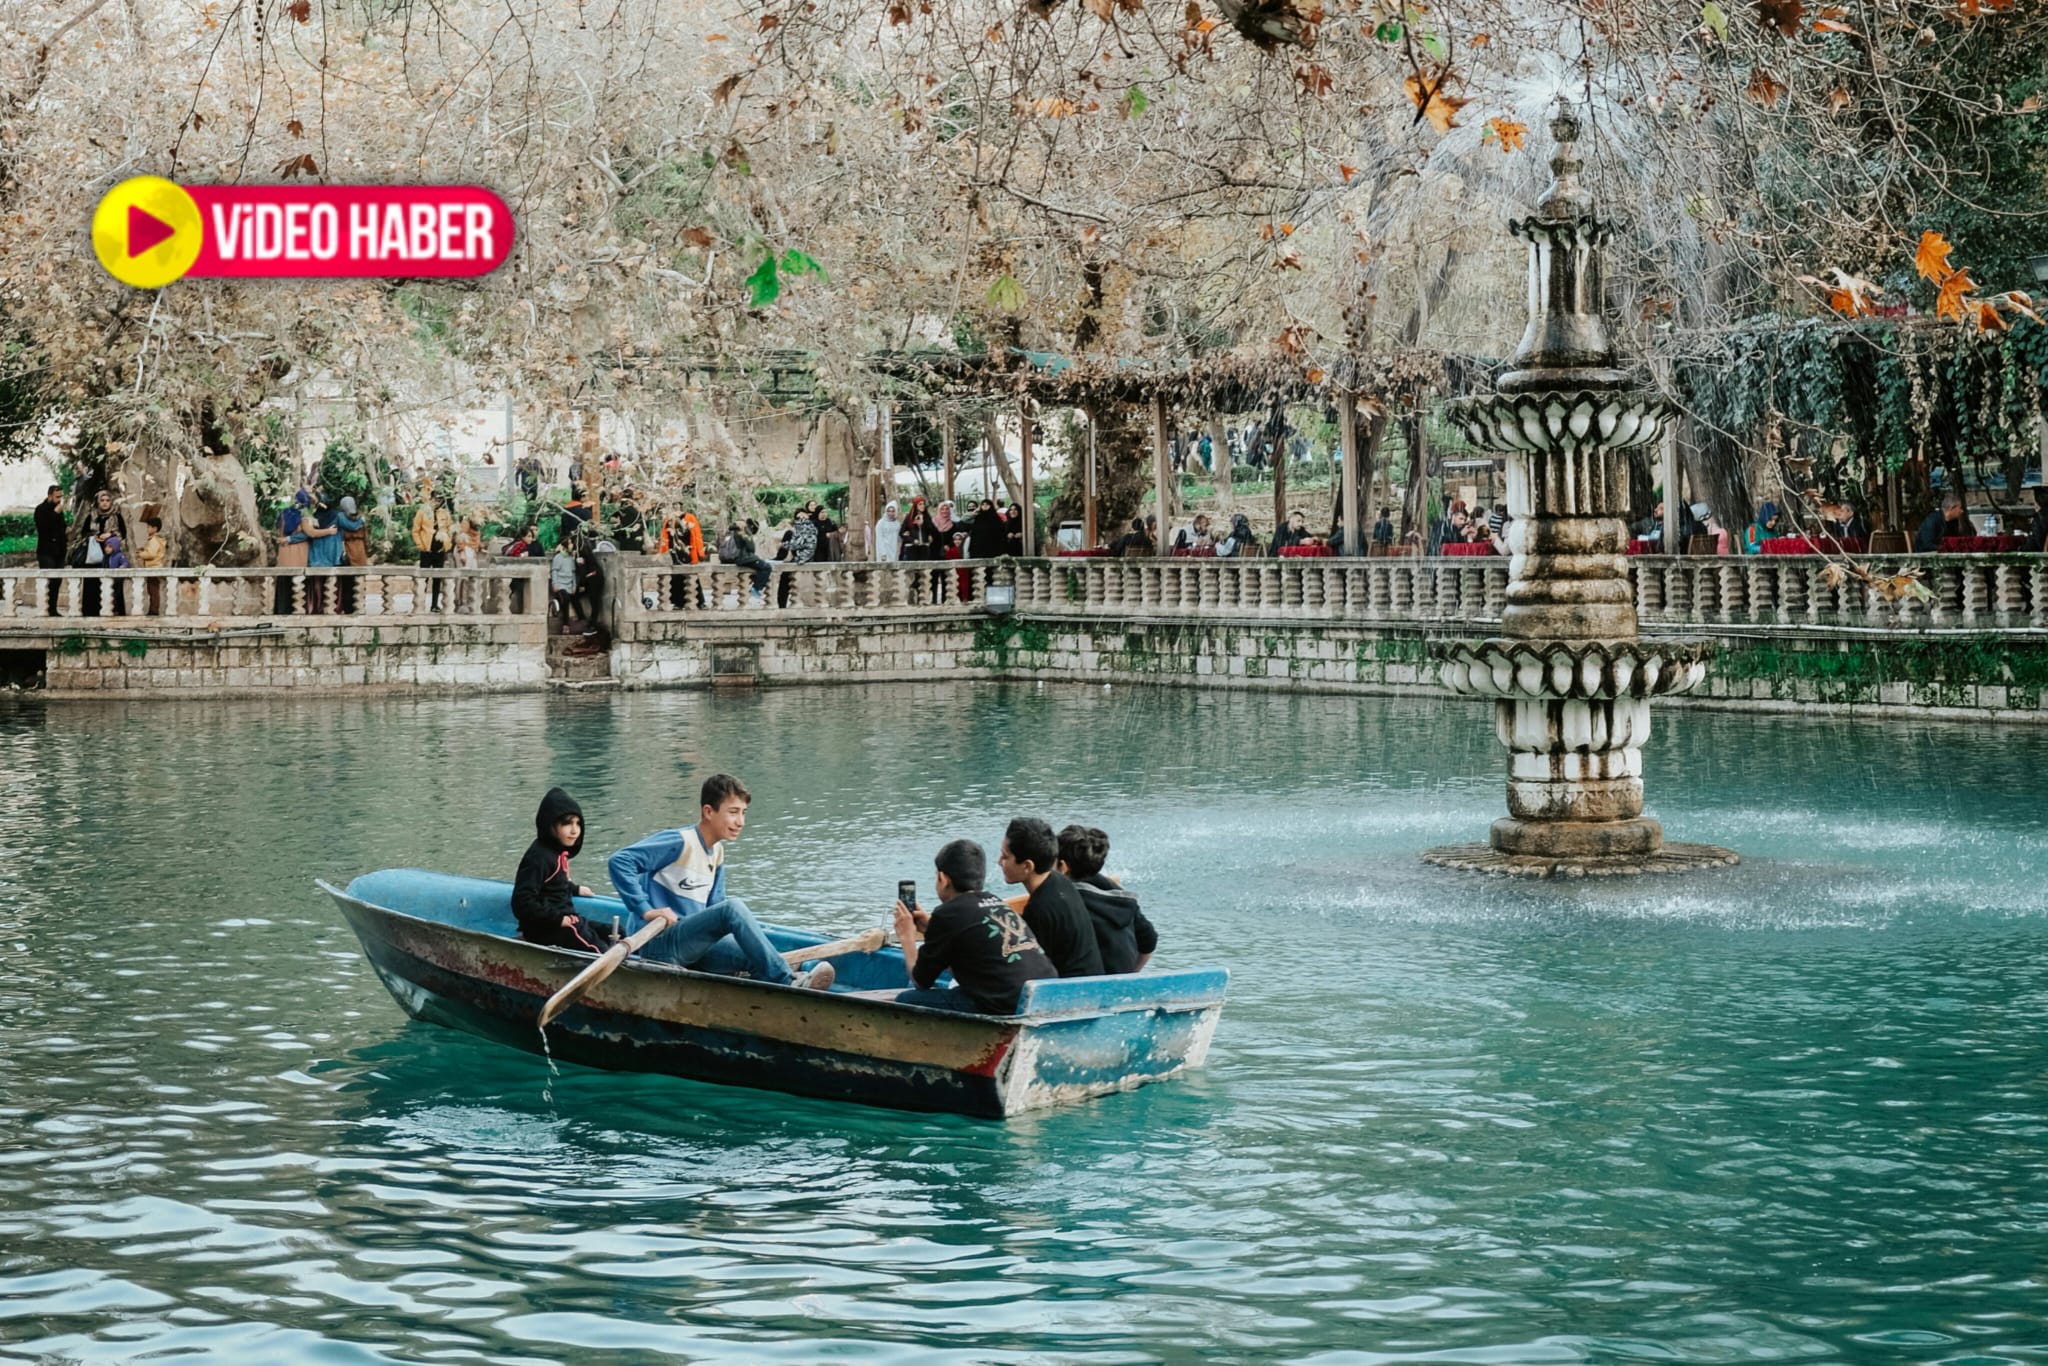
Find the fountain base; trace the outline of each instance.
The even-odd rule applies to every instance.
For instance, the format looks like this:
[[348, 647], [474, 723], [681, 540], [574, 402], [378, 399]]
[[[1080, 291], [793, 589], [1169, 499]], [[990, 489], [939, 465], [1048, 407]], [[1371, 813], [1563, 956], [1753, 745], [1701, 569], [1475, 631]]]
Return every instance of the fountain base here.
[[1460, 844], [1427, 849], [1421, 856], [1425, 863], [1454, 870], [1530, 878], [1569, 878], [1690, 872], [1703, 868], [1729, 866], [1740, 863], [1740, 856], [1731, 850], [1713, 845], [1672, 842], [1639, 853], [1567, 853], [1555, 849], [1540, 853], [1513, 853], [1491, 844]]

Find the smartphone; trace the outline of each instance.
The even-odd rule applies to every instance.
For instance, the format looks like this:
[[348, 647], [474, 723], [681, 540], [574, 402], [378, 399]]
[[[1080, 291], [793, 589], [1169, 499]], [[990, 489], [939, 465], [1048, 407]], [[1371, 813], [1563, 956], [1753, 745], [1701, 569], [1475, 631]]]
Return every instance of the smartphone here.
[[914, 880], [902, 880], [898, 882], [897, 895], [897, 900], [911, 911], [917, 911], [917, 887]]

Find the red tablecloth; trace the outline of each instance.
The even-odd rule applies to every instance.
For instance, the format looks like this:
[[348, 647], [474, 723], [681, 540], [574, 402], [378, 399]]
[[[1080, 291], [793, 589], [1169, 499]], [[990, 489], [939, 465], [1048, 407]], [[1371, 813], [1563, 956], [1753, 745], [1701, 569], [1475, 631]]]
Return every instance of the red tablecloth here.
[[1280, 557], [1295, 558], [1316, 558], [1333, 557], [1333, 552], [1329, 546], [1318, 544], [1304, 544], [1284, 547], [1278, 551]]
[[1627, 554], [1632, 555], [1639, 555], [1656, 554], [1661, 552], [1661, 542], [1638, 538], [1631, 538], [1628, 543]]
[[1115, 556], [1115, 551], [1105, 548], [1078, 550], [1057, 550], [1055, 557], [1060, 558], [1110, 558]]
[[1791, 536], [1765, 539], [1761, 544], [1761, 553], [1767, 555], [1814, 555], [1826, 553], [1862, 553], [1867, 545], [1863, 538], [1850, 538], [1839, 541], [1832, 537]]
[[1216, 549], [1212, 546], [1200, 548], [1178, 548], [1171, 551], [1171, 557], [1182, 558], [1216, 558]]
[[1944, 553], [2003, 553], [2016, 551], [2020, 548], [2021, 538], [2011, 535], [1985, 536], [1945, 537], [1939, 545]]
[[1489, 556], [1494, 553], [1490, 541], [1464, 543], [1456, 542], [1446, 542], [1441, 546], [1441, 555], [1468, 557]]

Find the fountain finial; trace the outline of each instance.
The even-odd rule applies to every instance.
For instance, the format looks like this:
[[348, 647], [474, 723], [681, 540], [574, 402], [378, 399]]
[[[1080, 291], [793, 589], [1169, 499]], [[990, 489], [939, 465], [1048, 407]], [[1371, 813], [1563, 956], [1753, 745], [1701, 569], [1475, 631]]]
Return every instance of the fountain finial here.
[[1510, 222], [1510, 231], [1529, 242], [1529, 322], [1521, 344], [1497, 387], [1503, 394], [1581, 388], [1621, 391], [1633, 388], [1633, 377], [1616, 365], [1616, 351], [1604, 327], [1600, 249], [1612, 233], [1595, 215], [1591, 199], [1578, 180], [1585, 163], [1576, 155], [1576, 144], [1584, 128], [1580, 118], [1563, 96], [1558, 97], [1549, 126], [1556, 145], [1550, 165], [1554, 177], [1529, 219]]
[[1549, 164], [1554, 179], [1537, 202], [1538, 216], [1553, 222], [1565, 222], [1592, 215], [1592, 204], [1577, 180], [1585, 164], [1577, 157], [1575, 145], [1583, 130], [1583, 124], [1565, 97], [1561, 93], [1555, 100], [1549, 127], [1556, 147]]

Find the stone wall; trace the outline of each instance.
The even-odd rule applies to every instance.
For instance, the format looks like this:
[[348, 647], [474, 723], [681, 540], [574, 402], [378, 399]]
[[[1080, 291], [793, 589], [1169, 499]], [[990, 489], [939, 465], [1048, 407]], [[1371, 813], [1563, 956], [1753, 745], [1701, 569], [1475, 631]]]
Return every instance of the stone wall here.
[[25, 652], [42, 651], [46, 691], [51, 696], [172, 694], [188, 697], [224, 697], [265, 693], [380, 690], [510, 691], [539, 689], [548, 683], [544, 619], [430, 625], [315, 625], [209, 633], [10, 636], [4, 645], [17, 659]]
[[681, 631], [668, 624], [630, 623], [613, 645], [612, 674], [626, 688], [862, 681], [871, 682], [967, 676], [994, 677], [996, 670], [969, 662], [977, 623], [956, 613], [923, 617], [882, 617], [839, 623], [777, 620], [775, 612], [763, 610], [743, 617], [709, 620]]
[[[1035, 679], [1378, 694], [1442, 694], [1422, 630], [1323, 623], [1179, 623], [937, 613], [927, 616], [850, 617], [842, 622], [782, 621], [766, 609], [737, 619], [703, 619], [685, 629], [671, 623], [636, 623], [635, 638], [615, 645], [614, 672], [626, 687], [780, 684], [946, 677]], [[1665, 699], [1659, 704], [1967, 716], [2048, 722], [2048, 634], [2028, 631], [1913, 633], [1767, 632], [1756, 628], [1724, 636], [1708, 682], [1697, 694]]]

